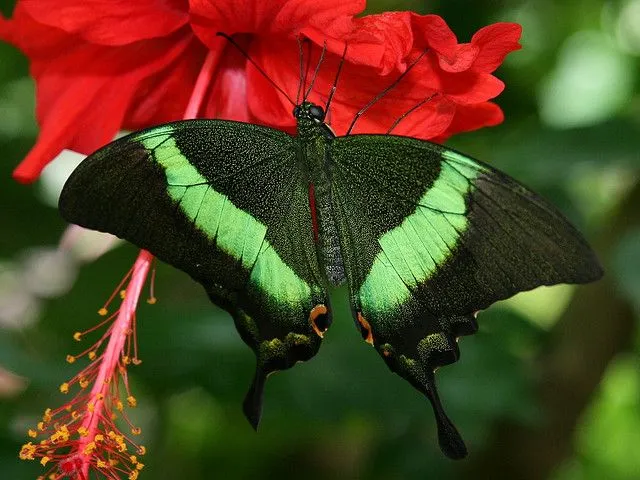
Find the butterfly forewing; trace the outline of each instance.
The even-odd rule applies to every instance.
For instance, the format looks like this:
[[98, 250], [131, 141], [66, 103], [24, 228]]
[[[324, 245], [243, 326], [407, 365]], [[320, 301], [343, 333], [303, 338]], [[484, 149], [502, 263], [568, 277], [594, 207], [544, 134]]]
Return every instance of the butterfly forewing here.
[[588, 282], [601, 277], [601, 270], [594, 254], [581, 236], [553, 206], [509, 177], [486, 165], [444, 147], [416, 139], [384, 135], [354, 135], [333, 139], [329, 152], [334, 209], [351, 296], [351, 302], [364, 337], [375, 346], [389, 367], [427, 395], [433, 404], [438, 421], [441, 447], [450, 456], [456, 458], [466, 454], [464, 444], [443, 411], [437, 396], [433, 374], [437, 367], [456, 361], [458, 357], [456, 337], [476, 332], [475, 314], [498, 300], [541, 285]]
[[244, 340], [256, 353], [258, 365], [255, 380], [245, 401], [245, 412], [255, 427], [259, 421], [264, 380], [271, 371], [289, 368], [297, 361], [310, 359], [317, 352], [322, 332], [317, 325], [329, 326], [328, 303], [315, 249], [306, 177], [298, 162], [293, 138], [283, 132], [254, 125], [225, 121], [200, 120], [173, 123], [129, 135], [110, 144], [87, 158], [70, 177], [60, 197], [60, 210], [67, 221], [86, 227], [112, 233], [150, 251], [160, 259], [186, 272], [203, 285], [213, 301], [231, 313]]

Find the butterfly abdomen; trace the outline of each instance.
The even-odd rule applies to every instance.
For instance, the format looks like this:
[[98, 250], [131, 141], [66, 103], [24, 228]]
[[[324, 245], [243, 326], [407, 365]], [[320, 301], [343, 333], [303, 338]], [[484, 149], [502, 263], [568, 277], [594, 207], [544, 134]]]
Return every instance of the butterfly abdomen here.
[[333, 138], [332, 132], [316, 126], [306, 129], [300, 129], [300, 125], [305, 125], [305, 121], [299, 121], [299, 137], [302, 141], [298, 159], [304, 164], [309, 175], [309, 201], [319, 261], [325, 272], [328, 282], [334, 285], [341, 285], [346, 279], [345, 269], [340, 244], [340, 239], [333, 211], [330, 173], [327, 167], [327, 145]]
[[313, 213], [315, 220], [314, 225], [317, 225], [318, 233], [317, 240], [320, 257], [328, 280], [332, 285], [339, 285], [346, 280], [344, 265], [341, 250], [337, 227], [332, 210], [331, 200], [331, 188], [329, 180], [325, 177], [319, 181], [313, 183], [310, 192], [314, 200], [312, 204], [315, 209]]

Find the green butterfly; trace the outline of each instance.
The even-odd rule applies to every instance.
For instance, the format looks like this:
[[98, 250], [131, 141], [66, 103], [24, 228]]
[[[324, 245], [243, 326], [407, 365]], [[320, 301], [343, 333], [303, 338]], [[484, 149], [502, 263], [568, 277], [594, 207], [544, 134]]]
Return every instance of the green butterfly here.
[[222, 120], [180, 121], [133, 133], [102, 148], [82, 162], [67, 182], [60, 198], [59, 209], [67, 221], [122, 237], [185, 272], [204, 286], [213, 303], [229, 311], [241, 336], [257, 355], [256, 373], [244, 403], [244, 413], [256, 429], [261, 415], [266, 375], [314, 357], [332, 320], [327, 287], [347, 283], [355, 322], [365, 340], [377, 350], [389, 368], [427, 396], [434, 409], [441, 449], [451, 458], [464, 458], [467, 448], [440, 404], [434, 379], [434, 369], [458, 361], [457, 337], [477, 332], [476, 314], [496, 301], [542, 285], [591, 282], [603, 275], [598, 260], [582, 236], [553, 206], [500, 171], [443, 146], [409, 137], [359, 134], [337, 137], [325, 123], [324, 108], [304, 100], [295, 108], [298, 136], [258, 125]]

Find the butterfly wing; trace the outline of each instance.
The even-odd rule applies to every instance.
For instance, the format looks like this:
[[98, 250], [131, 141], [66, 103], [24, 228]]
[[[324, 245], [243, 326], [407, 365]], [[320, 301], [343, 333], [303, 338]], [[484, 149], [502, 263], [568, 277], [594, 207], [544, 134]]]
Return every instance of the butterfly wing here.
[[243, 339], [257, 355], [257, 369], [253, 383], [244, 403], [245, 414], [256, 428], [261, 412], [263, 385], [268, 373], [291, 367], [295, 362], [311, 358], [318, 350], [323, 332], [330, 323], [329, 306], [315, 251], [307, 182], [296, 160], [296, 150], [292, 137], [277, 130], [232, 121], [194, 120], [173, 123], [129, 135], [106, 146], [83, 161], [66, 183], [59, 202], [60, 211], [67, 221], [89, 228], [115, 234], [154, 254], [160, 259], [184, 271], [204, 286], [212, 301], [230, 312]]
[[588, 282], [599, 278], [602, 272], [594, 253], [573, 226], [550, 204], [511, 178], [487, 165], [441, 146], [412, 138], [377, 135], [355, 135], [334, 139], [330, 150], [333, 204], [353, 309], [364, 338], [374, 345], [391, 370], [403, 377], [430, 399], [436, 414], [441, 448], [449, 457], [460, 458], [466, 455], [466, 448], [456, 429], [444, 413], [435, 388], [434, 369], [458, 360], [457, 337], [475, 333], [477, 312], [500, 300], [541, 285]]

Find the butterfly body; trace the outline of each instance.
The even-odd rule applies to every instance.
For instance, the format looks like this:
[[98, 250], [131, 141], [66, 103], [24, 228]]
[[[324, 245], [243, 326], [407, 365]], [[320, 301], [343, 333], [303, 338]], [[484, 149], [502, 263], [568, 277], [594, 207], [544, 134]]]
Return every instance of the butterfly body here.
[[203, 285], [213, 302], [230, 312], [243, 340], [254, 350], [257, 360], [256, 373], [243, 407], [254, 428], [259, 422], [266, 375], [314, 357], [332, 320], [327, 285], [346, 283], [356, 326], [392, 370], [427, 396], [435, 412], [441, 448], [452, 459], [467, 455], [463, 441], [444, 412], [436, 390], [434, 369], [458, 360], [457, 338], [477, 331], [476, 312], [519, 291], [559, 283], [582, 283], [598, 279], [602, 273], [595, 255], [579, 233], [550, 204], [503, 173], [462, 154], [423, 140], [389, 135], [349, 135], [338, 138], [324, 122], [324, 110], [308, 101], [293, 110], [298, 123], [298, 136], [251, 124], [218, 120], [198, 120], [177, 122], [134, 133], [110, 144], [88, 157], [70, 177], [61, 195], [60, 210], [67, 221], [119, 235], [187, 273]]
[[307, 167], [311, 214], [320, 263], [323, 267], [328, 282], [333, 285], [339, 285], [345, 282], [346, 278], [341, 251], [339, 235], [335, 218], [333, 211], [331, 185], [331, 167], [330, 148], [335, 135], [331, 129], [324, 123], [324, 111], [318, 106], [309, 102], [305, 102], [294, 109], [294, 115], [297, 120], [297, 130], [299, 142], [299, 162]]

